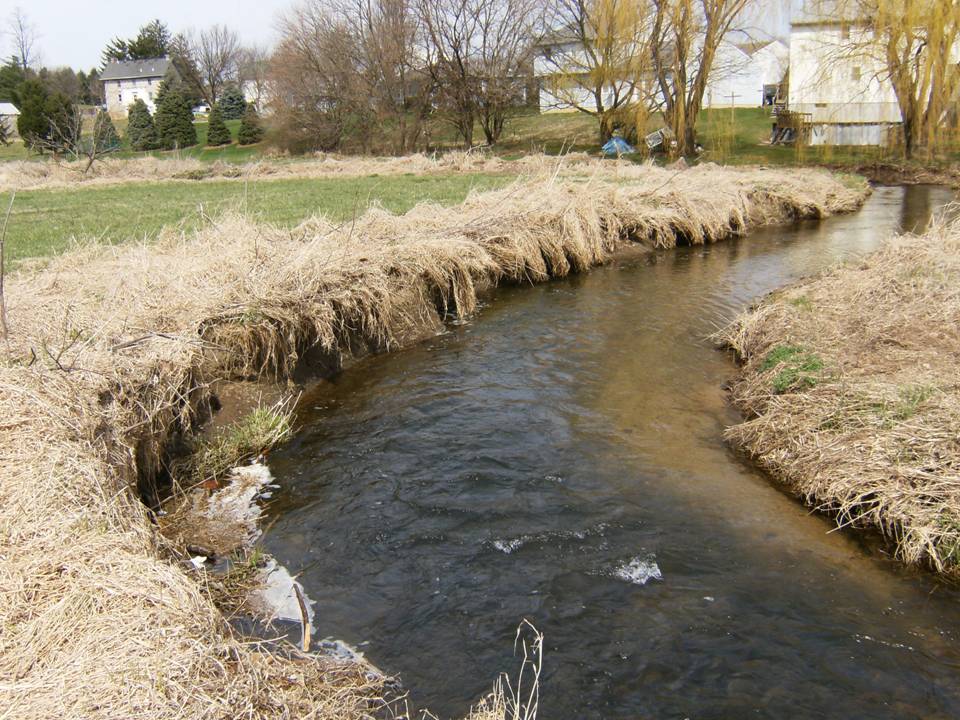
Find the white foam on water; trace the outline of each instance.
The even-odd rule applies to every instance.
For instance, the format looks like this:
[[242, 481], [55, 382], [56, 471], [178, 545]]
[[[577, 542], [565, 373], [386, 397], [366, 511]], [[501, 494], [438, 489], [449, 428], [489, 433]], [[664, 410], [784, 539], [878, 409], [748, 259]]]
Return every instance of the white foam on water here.
[[546, 531], [538, 533], [521, 535], [510, 539], [493, 539], [490, 544], [497, 550], [506, 554], [512, 553], [530, 542], [548, 542], [552, 540], [562, 541], [571, 539], [584, 540], [592, 536], [602, 536], [608, 525], [607, 523], [599, 523], [595, 526], [580, 530]]
[[644, 585], [650, 580], [663, 580], [662, 573], [653, 555], [637, 556], [613, 569], [612, 576], [630, 583], [638, 585]]
[[312, 624], [314, 616], [313, 606], [314, 602], [305, 593], [302, 585], [293, 578], [285, 566], [270, 557], [261, 572], [261, 584], [252, 593], [250, 598], [252, 605], [270, 620], [277, 619], [295, 622], [302, 622], [301, 612], [294, 585], [298, 586], [304, 599], [308, 619]]
[[499, 539], [492, 541], [492, 546], [496, 549], [505, 554], [510, 554], [524, 545], [527, 539], [525, 535], [521, 537], [509, 540], [503, 540]]

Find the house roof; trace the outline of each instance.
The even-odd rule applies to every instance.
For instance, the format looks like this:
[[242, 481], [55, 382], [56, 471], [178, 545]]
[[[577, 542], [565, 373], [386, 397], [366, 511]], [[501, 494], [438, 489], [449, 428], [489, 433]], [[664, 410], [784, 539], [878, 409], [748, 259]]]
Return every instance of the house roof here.
[[19, 115], [20, 113], [16, 106], [11, 103], [7, 102], [0, 102], [0, 116], [4, 116]]
[[164, 77], [170, 65], [169, 59], [165, 57], [128, 61], [111, 61], [104, 69], [100, 76], [100, 80], [117, 80], [139, 78], [160, 78]]

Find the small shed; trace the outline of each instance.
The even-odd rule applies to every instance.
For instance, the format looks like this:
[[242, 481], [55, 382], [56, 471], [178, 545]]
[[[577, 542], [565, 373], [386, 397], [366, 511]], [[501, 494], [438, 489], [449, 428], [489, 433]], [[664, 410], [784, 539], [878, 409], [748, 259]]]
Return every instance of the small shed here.
[[16, 106], [9, 102], [0, 102], [0, 122], [6, 127], [8, 138], [14, 138], [18, 137], [17, 122], [20, 112]]

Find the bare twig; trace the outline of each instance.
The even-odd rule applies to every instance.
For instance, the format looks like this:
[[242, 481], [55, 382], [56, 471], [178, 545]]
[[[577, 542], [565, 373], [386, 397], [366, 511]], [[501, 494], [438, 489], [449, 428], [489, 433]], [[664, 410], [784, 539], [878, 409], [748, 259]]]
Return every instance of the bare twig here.
[[16, 195], [16, 190], [12, 191], [10, 201], [4, 219], [2, 229], [0, 232], [0, 332], [5, 341], [9, 334], [4, 289], [5, 263], [5, 243], [8, 224], [14, 202]]
[[309, 618], [303, 594], [299, 584], [294, 581], [293, 586], [301, 615], [302, 633], [301, 648], [303, 652], [309, 652], [310, 648], [311, 634], [311, 630]]

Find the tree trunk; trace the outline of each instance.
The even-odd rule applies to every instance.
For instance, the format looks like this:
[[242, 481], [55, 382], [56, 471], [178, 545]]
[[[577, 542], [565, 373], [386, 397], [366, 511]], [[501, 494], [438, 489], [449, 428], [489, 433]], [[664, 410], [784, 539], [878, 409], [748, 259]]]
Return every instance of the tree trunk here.
[[601, 145], [606, 143], [613, 135], [614, 127], [614, 121], [611, 112], [602, 112], [598, 114], [600, 139]]

